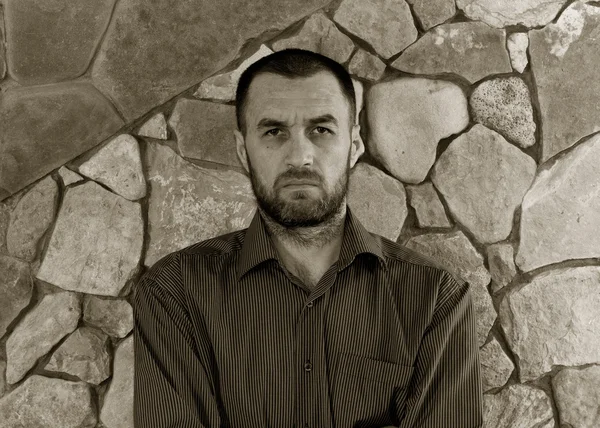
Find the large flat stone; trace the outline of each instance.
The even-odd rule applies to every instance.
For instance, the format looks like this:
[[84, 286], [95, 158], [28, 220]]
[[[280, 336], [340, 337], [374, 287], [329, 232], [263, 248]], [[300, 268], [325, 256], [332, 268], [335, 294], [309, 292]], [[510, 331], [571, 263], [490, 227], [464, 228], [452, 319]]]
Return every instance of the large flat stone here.
[[308, 0], [300, 2], [293, 0], [258, 0], [250, 2], [227, 0], [216, 2], [209, 0], [193, 0], [182, 2], [160, 0], [150, 3], [144, 0], [134, 0], [126, 2], [117, 2], [110, 25], [92, 68], [92, 77], [94, 84], [113, 99], [129, 122], [152, 108], [163, 103], [224, 67], [238, 55], [239, 50], [246, 41], [257, 37], [269, 30], [281, 30], [305, 16], [328, 4], [329, 0]]
[[437, 147], [439, 140], [459, 132], [468, 126], [469, 120], [467, 101], [460, 87], [450, 82], [418, 78], [402, 78], [373, 85], [367, 95], [367, 112], [369, 128], [368, 148], [370, 153], [396, 178], [407, 183], [418, 183], [424, 180], [435, 161]]
[[503, 386], [507, 381], [511, 375], [514, 369], [514, 365], [510, 359], [506, 354], [499, 343], [496, 338], [491, 338], [493, 339], [480, 349], [480, 355], [482, 374], [482, 379], [483, 391], [486, 392], [491, 389]]
[[543, 29], [529, 31], [530, 43], [531, 69], [535, 77], [542, 121], [543, 146], [542, 151], [542, 162], [546, 160], [577, 142], [581, 138], [594, 132], [600, 130], [600, 81], [597, 77], [597, 66], [600, 62], [600, 50], [597, 43], [596, 36], [600, 30], [600, 8], [580, 2], [575, 2], [564, 11], [556, 23], [550, 24]]
[[362, 78], [369, 80], [379, 80], [383, 75], [385, 71], [386, 65], [381, 59], [375, 55], [373, 55], [363, 49], [359, 48], [353, 56], [348, 66], [348, 70], [350, 73]]
[[555, 427], [554, 422], [551, 401], [547, 394], [543, 391], [539, 389], [524, 385], [515, 384], [504, 389], [499, 393], [494, 395], [488, 394], [484, 394], [484, 423], [483, 428], [497, 428], [501, 427], [520, 428], [546, 428]]
[[444, 197], [454, 218], [468, 228], [480, 243], [492, 243], [506, 239], [512, 230], [514, 213], [535, 177], [536, 164], [533, 159], [505, 140], [501, 135], [480, 125], [475, 125], [471, 130], [455, 139], [439, 158], [432, 172], [432, 182]]
[[517, 273], [514, 261], [514, 253], [512, 245], [509, 243], [498, 243], [487, 246], [487, 254], [489, 269], [492, 279], [492, 291], [497, 291], [510, 283]]
[[0, 99], [0, 121], [2, 128], [0, 135], [0, 195], [12, 194], [91, 148], [112, 134], [124, 124], [109, 102], [89, 84], [81, 83], [65, 83], [60, 84], [27, 88], [15, 88], [5, 91]]
[[507, 73], [512, 71], [510, 60], [505, 46], [506, 40], [505, 30], [495, 29], [481, 22], [461, 22], [440, 25], [434, 28], [421, 37], [418, 41], [406, 49], [402, 55], [390, 65], [403, 71], [415, 74], [431, 74], [435, 75], [450, 73], [460, 75], [472, 83], [492, 74]]
[[446, 21], [455, 15], [456, 11], [455, 0], [406, 0], [413, 6], [413, 10], [423, 29], [427, 30]]
[[0, 255], [0, 294], [0, 339], [6, 332], [7, 328], [19, 314], [29, 303], [32, 296], [33, 284], [29, 264], [17, 259], [7, 256]]
[[37, 278], [67, 290], [104, 295], [117, 296], [128, 280], [135, 275], [141, 255], [143, 240], [143, 221], [140, 205], [112, 193], [94, 182], [90, 181], [85, 184], [67, 189], [45, 256], [37, 274]]
[[102, 408], [100, 412], [100, 419], [106, 428], [133, 428], [133, 409], [134, 365], [134, 356], [133, 337], [132, 335], [120, 342], [115, 352], [114, 365], [114, 372], [112, 380], [106, 392]]
[[600, 258], [600, 197], [598, 199], [600, 170], [600, 134], [574, 148], [550, 167], [539, 172], [533, 184], [523, 200], [520, 229], [520, 243], [515, 262], [522, 270], [527, 271], [546, 265], [570, 259], [591, 258]]
[[132, 307], [126, 300], [118, 299], [106, 299], [90, 295], [85, 295], [83, 303], [83, 319], [86, 323], [99, 328], [107, 334], [114, 337], [123, 338], [133, 329], [133, 311]]
[[419, 185], [407, 186], [407, 191], [409, 196], [410, 204], [415, 211], [418, 226], [421, 228], [433, 227], [446, 228], [452, 227], [449, 221], [444, 208], [436, 191], [431, 182], [427, 182]]
[[492, 26], [500, 28], [508, 26], [521, 24], [527, 27], [536, 27], [543, 26], [551, 22], [556, 16], [567, 0], [456, 0], [457, 6], [464, 12], [466, 16], [474, 20], [480, 20]]
[[222, 234], [247, 227], [251, 222], [256, 206], [249, 178], [239, 172], [214, 170], [200, 167], [184, 160], [169, 148], [153, 143], [147, 143], [146, 151], [147, 176], [150, 188], [148, 206], [148, 226], [149, 240], [144, 263], [148, 267], [168, 253], [178, 250], [197, 242]]
[[137, 135], [157, 139], [166, 140], [168, 136], [167, 124], [163, 113], [157, 113], [145, 122], [140, 128], [137, 133]]
[[600, 267], [594, 266], [566, 268], [545, 272], [535, 277], [522, 288], [508, 293], [500, 307], [500, 321], [510, 347], [518, 357], [521, 382], [535, 379], [550, 371], [554, 365], [573, 366], [600, 362], [600, 318], [597, 313], [600, 306]]
[[600, 427], [600, 366], [591, 366], [583, 369], [567, 368], [562, 370], [552, 378], [552, 385], [558, 409], [561, 423], [575, 428]]
[[57, 0], [53, 1], [37, 0], [6, 1], [5, 12], [7, 39], [7, 57], [10, 75], [21, 84], [28, 85], [63, 81], [72, 79], [81, 75], [86, 71], [110, 19], [115, 0]]

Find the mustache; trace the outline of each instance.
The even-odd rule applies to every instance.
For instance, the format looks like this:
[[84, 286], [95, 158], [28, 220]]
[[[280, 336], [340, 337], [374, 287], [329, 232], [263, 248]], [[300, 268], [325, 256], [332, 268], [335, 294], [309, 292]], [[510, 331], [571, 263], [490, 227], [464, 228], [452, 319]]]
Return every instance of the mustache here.
[[281, 186], [285, 181], [290, 180], [311, 180], [316, 181], [320, 184], [324, 183], [321, 175], [316, 171], [304, 168], [294, 168], [286, 171], [278, 176], [275, 181], [275, 187]]

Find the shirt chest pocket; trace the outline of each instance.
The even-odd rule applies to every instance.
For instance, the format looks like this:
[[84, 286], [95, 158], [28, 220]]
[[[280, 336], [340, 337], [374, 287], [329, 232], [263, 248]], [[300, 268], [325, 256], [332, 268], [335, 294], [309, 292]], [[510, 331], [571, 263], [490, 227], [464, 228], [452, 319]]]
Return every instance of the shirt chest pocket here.
[[331, 387], [332, 411], [336, 428], [379, 427], [387, 425], [399, 425], [399, 419], [404, 412], [407, 390], [413, 371], [413, 367], [368, 358], [352, 354], [338, 352], [334, 355], [333, 376]]

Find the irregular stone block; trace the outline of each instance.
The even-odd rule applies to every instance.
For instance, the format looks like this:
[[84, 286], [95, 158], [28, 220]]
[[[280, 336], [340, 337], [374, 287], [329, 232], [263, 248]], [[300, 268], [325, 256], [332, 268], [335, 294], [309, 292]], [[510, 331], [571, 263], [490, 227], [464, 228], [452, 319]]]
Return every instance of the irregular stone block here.
[[59, 168], [58, 172], [62, 180], [65, 187], [69, 185], [83, 180], [83, 176], [82, 178], [79, 174], [70, 170], [63, 166]]
[[108, 428], [134, 427], [133, 420], [134, 355], [133, 340], [132, 335], [120, 342], [115, 352], [114, 367], [114, 374], [111, 382], [106, 392], [103, 406], [100, 413], [100, 419], [104, 425]]
[[29, 265], [23, 261], [7, 256], [0, 255], [0, 286], [0, 338], [5, 334], [8, 326], [29, 303], [32, 297], [33, 283], [30, 271]]
[[75, 293], [67, 292], [60, 292], [52, 294], [45, 295], [39, 304], [29, 311], [21, 320], [9, 337], [6, 343], [7, 363], [6, 379], [8, 383], [13, 384], [20, 380], [41, 356], [45, 355], [49, 350], [65, 336], [75, 330], [81, 313], [79, 297]]
[[137, 135], [152, 138], [164, 140], [168, 139], [167, 124], [164, 115], [161, 113], [157, 113], [145, 122], [140, 128], [137, 133]]
[[415, 74], [433, 74], [452, 73], [460, 75], [472, 83], [492, 74], [507, 73], [512, 71], [509, 55], [505, 47], [506, 41], [505, 31], [492, 28], [481, 22], [461, 22], [459, 23], [444, 24], [434, 28], [421, 37], [418, 41], [406, 49], [402, 55], [390, 65], [403, 71]]
[[6, 361], [0, 360], [0, 397], [1, 399], [4, 395], [6, 390], [6, 382], [5, 378], [6, 368]]
[[482, 374], [483, 391], [485, 392], [491, 389], [503, 386], [508, 380], [514, 369], [514, 365], [509, 357], [505, 353], [496, 338], [492, 338], [492, 340], [480, 349], [480, 355]]
[[418, 226], [422, 228], [429, 227], [438, 227], [443, 228], [452, 227], [447, 217], [443, 206], [431, 182], [427, 182], [420, 185], [412, 186], [407, 186], [410, 203], [416, 214]]
[[[509, 427], [514, 428], [531, 428], [536, 427], [547, 428], [554, 427], [554, 422], [552, 408], [550, 399], [546, 393], [539, 389], [524, 385], [515, 384], [504, 389], [496, 395], [484, 394], [484, 423], [483, 428]], [[545, 423], [542, 427], [541, 423]]]
[[353, 56], [349, 64], [348, 69], [350, 73], [362, 78], [369, 80], [379, 80], [385, 72], [386, 64], [377, 57], [364, 50], [359, 48]]
[[222, 68], [234, 59], [245, 42], [271, 30], [281, 30], [305, 16], [328, 4], [330, 0], [281, 0], [275, 3], [271, 0], [257, 0], [250, 2], [241, 2], [237, 0], [224, 0], [217, 3], [211, 3], [204, 0], [193, 0], [182, 2], [159, 0], [150, 3], [145, 0], [133, 0], [126, 2], [117, 2], [111, 22], [92, 68], [92, 78], [95, 85], [113, 99], [129, 122], [156, 106], [163, 103]]
[[133, 312], [132, 307], [127, 301], [120, 299], [105, 299], [95, 296], [85, 294], [83, 304], [83, 319], [86, 323], [99, 328], [107, 334], [111, 336], [121, 338], [126, 336], [133, 328]]
[[580, 370], [573, 368], [567, 368], [562, 370], [552, 378], [552, 384], [555, 398], [559, 412], [561, 424], [569, 425], [574, 428], [600, 427], [600, 366], [592, 366]]
[[106, 190], [94, 182], [90, 181], [82, 185], [67, 189], [44, 259], [36, 275], [39, 279], [68, 290], [94, 294], [117, 296], [128, 280], [136, 273], [141, 254], [143, 242], [143, 223], [140, 205], [125, 199]]
[[600, 257], [600, 200], [598, 196], [598, 177], [600, 177], [600, 134], [574, 148], [549, 167], [539, 172], [533, 184], [523, 199], [520, 230], [520, 243], [515, 262], [524, 272], [546, 265], [570, 259], [591, 258]]
[[402, 78], [373, 85], [367, 95], [367, 112], [369, 131], [368, 147], [371, 154], [396, 178], [407, 183], [418, 183], [424, 180], [435, 161], [437, 147], [439, 140], [459, 132], [468, 126], [469, 118], [466, 98], [459, 86], [449, 82], [419, 78]]
[[530, 31], [531, 69], [535, 77], [542, 121], [543, 144], [542, 151], [542, 161], [546, 161], [556, 154], [571, 146], [583, 137], [598, 131], [600, 112], [600, 79], [597, 79], [597, 66], [600, 62], [600, 53], [595, 35], [600, 31], [600, 8], [577, 1], [570, 5], [562, 14], [556, 23], [550, 24], [543, 29]]
[[600, 306], [599, 282], [600, 278], [600, 266], [586, 266], [575, 268], [566, 268], [545, 272], [535, 277], [521, 289], [507, 294], [500, 307], [500, 321], [510, 347], [518, 357], [520, 369], [520, 380], [524, 382], [538, 378], [551, 370], [554, 365], [573, 366], [600, 362], [600, 318], [597, 311]]
[[556, 16], [567, 0], [460, 0], [456, 0], [457, 6], [464, 12], [466, 16], [474, 20], [480, 20], [494, 27], [502, 28], [507, 26], [520, 24], [529, 27], [534, 27], [543, 26], [551, 22]]
[[475, 121], [499, 133], [509, 140], [524, 148], [534, 145], [536, 125], [534, 121], [529, 89], [523, 80], [517, 77], [490, 79], [482, 83], [474, 90], [469, 99], [472, 113]]
[[474, 304], [477, 326], [478, 343], [481, 347], [485, 342], [496, 317], [496, 313], [490, 296], [487, 290], [487, 286], [490, 281], [490, 276], [483, 263], [483, 259], [467, 238], [461, 231], [447, 233], [435, 233], [416, 236], [409, 239], [406, 246], [437, 261], [439, 265], [451, 272], [464, 281], [469, 283]]
[[41, 180], [22, 197], [12, 213], [10, 222], [7, 233], [7, 248], [10, 254], [15, 257], [30, 261], [34, 260], [37, 250], [37, 246], [38, 242], [54, 219], [56, 201], [58, 197], [58, 187], [56, 183], [50, 176], [47, 176]]
[[4, 124], [0, 137], [0, 192], [14, 193], [91, 148], [109, 136], [122, 126], [123, 122], [108, 101], [89, 84], [77, 82], [27, 88], [15, 88], [7, 90], [0, 99], [0, 123]]
[[446, 21], [455, 15], [456, 11], [455, 0], [406, 0], [413, 6], [413, 10], [421, 24], [424, 30], [428, 30], [433, 27]]
[[118, 194], [129, 200], [136, 200], [145, 196], [146, 192], [146, 184], [142, 168], [138, 143], [135, 138], [127, 134], [123, 134], [111, 140], [105, 145], [88, 160], [79, 166], [79, 172], [94, 180], [104, 184]]
[[360, 162], [351, 171], [349, 182], [348, 201], [353, 213], [368, 230], [381, 235], [393, 241], [398, 238], [407, 215], [406, 198], [405, 190], [401, 183], [371, 165]]
[[150, 193], [148, 211], [148, 226], [149, 240], [144, 263], [148, 267], [167, 254], [203, 240], [222, 234], [248, 227], [253, 217], [256, 206], [249, 179], [245, 175], [232, 171], [224, 171], [202, 168], [185, 161], [169, 148], [150, 143], [146, 147], [146, 155], [147, 175], [150, 186]]
[[492, 291], [495, 292], [510, 283], [516, 274], [516, 269], [514, 261], [513, 245], [506, 243], [498, 243], [487, 246], [487, 253], [489, 269], [492, 279]]
[[275, 51], [292, 48], [304, 49], [324, 55], [342, 64], [347, 61], [354, 49], [354, 44], [350, 38], [338, 30], [334, 23], [329, 20], [321, 11], [311, 16], [304, 24], [299, 33], [289, 38], [276, 41], [272, 46]]
[[[13, 212], [16, 207], [18, 203], [25, 193], [30, 189], [25, 188], [20, 191], [7, 198], [0, 202], [0, 254], [9, 255], [6, 241], [7, 233], [10, 222], [11, 213]], [[2, 196], [2, 191], [4, 190], [0, 189], [0, 199]]]
[[403, 50], [417, 39], [417, 33], [408, 4], [403, 0], [344, 0], [340, 5], [334, 15], [333, 20], [353, 34], [370, 44], [378, 54], [387, 59]]
[[431, 178], [433, 183], [444, 197], [453, 217], [470, 230], [480, 243], [493, 243], [507, 238], [512, 229], [514, 213], [535, 177], [536, 164], [533, 159], [514, 146], [510, 144], [500, 135], [480, 125], [475, 125], [471, 130], [455, 139], [439, 158], [433, 169]]
[[529, 38], [527, 33], [513, 33], [509, 35], [507, 42], [507, 48], [509, 52], [512, 68], [520, 73], [522, 73], [528, 64], [527, 49], [529, 45]]

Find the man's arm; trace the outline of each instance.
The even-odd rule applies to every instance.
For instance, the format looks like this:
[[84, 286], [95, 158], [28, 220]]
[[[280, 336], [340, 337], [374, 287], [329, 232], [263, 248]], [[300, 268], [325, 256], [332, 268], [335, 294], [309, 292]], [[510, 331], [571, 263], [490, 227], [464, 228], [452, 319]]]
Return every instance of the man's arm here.
[[203, 349], [198, 349], [192, 335], [192, 325], [184, 305], [183, 296], [175, 296], [153, 280], [142, 278], [135, 289], [133, 306], [134, 310], [134, 422], [135, 428], [212, 428], [221, 426], [218, 405], [215, 396], [215, 384], [210, 368], [210, 344], [207, 336], [202, 342], [207, 346], [200, 345]]

